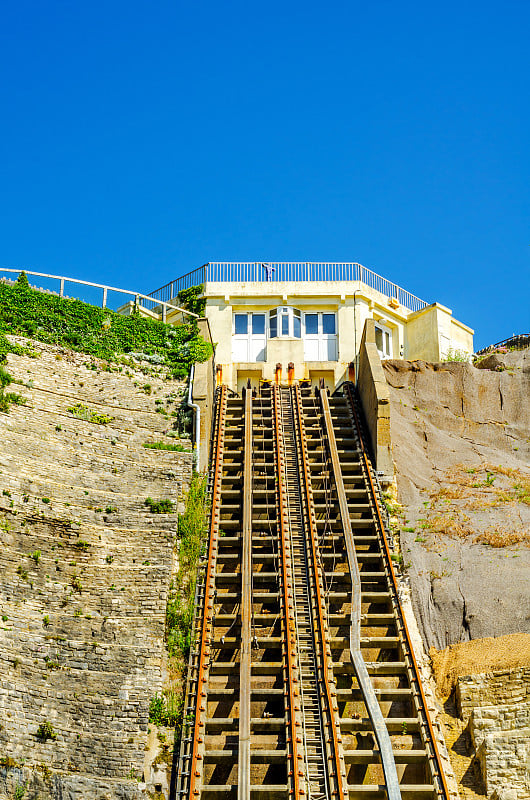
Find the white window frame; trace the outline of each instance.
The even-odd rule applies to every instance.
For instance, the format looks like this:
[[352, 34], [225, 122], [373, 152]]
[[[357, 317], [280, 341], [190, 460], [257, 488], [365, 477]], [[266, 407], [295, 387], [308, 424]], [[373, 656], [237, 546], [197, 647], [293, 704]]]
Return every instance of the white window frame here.
[[[298, 339], [302, 338], [302, 314], [300, 310], [292, 306], [280, 306], [270, 310], [268, 316], [268, 337], [271, 339], [291, 338]], [[288, 331], [285, 335], [282, 331], [281, 323], [285, 314], [288, 318]], [[276, 317], [276, 335], [271, 336], [271, 317]], [[300, 334], [295, 336], [294, 325], [294, 321], [296, 317], [300, 323]]]
[[[323, 311], [309, 310], [303, 313], [302, 337], [304, 341], [304, 357], [306, 361], [338, 361], [338, 339], [337, 328], [338, 324], [337, 313], [334, 311]], [[324, 334], [324, 315], [333, 315], [335, 323], [335, 334]], [[317, 333], [307, 334], [306, 329], [306, 318], [309, 316], [317, 316]], [[316, 359], [310, 356], [317, 355]], [[311, 350], [317, 350], [311, 354]]]
[[[263, 311], [234, 311], [232, 315], [232, 360], [236, 363], [258, 363], [265, 362], [267, 357], [267, 324], [268, 326], [267, 312]], [[252, 320], [253, 315], [264, 316], [264, 330], [263, 334], [254, 334], [252, 330], [253, 325]], [[247, 332], [244, 334], [236, 334], [236, 316], [247, 316]], [[245, 351], [244, 358], [240, 358], [242, 349]]]

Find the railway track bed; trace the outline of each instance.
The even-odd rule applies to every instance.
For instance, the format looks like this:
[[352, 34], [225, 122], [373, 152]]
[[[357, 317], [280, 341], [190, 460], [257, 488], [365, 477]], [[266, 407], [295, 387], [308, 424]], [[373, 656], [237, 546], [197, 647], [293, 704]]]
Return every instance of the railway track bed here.
[[199, 580], [180, 749], [176, 770], [176, 798], [206, 798], [336, 800], [449, 798], [415, 660], [399, 601], [374, 474], [366, 451], [354, 387], [345, 383], [342, 395], [329, 397], [328, 390], [270, 384], [235, 398], [224, 385], [217, 390], [211, 453], [210, 487], [212, 502], [210, 530]]

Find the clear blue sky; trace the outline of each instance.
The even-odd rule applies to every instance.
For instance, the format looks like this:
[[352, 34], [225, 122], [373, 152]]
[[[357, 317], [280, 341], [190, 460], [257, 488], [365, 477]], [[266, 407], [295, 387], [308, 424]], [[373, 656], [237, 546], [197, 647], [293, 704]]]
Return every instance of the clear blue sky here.
[[429, 301], [437, 300], [451, 307], [456, 317], [476, 328], [475, 348], [530, 328], [530, 2], [499, 2], [281, 2], [99, 0], [7, 0], [0, 11], [0, 264], [63, 274], [148, 291], [209, 260], [357, 260]]

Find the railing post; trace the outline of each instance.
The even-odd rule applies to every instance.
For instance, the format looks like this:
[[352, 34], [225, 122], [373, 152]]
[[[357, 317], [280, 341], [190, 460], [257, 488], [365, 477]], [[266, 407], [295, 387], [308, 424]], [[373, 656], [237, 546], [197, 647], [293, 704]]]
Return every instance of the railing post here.
[[166, 321], [167, 309], [166, 303], [162, 303], [162, 320], [165, 324]]
[[61, 278], [60, 281], [60, 297], [63, 297], [64, 295], [64, 278]]
[[103, 290], [103, 297], [102, 304], [102, 308], [106, 308], [107, 304], [107, 288], [106, 286]]

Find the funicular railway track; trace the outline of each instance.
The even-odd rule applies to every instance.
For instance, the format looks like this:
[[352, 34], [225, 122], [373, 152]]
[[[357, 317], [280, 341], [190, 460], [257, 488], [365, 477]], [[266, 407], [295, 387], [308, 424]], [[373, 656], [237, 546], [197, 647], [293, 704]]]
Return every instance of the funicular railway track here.
[[210, 484], [212, 502], [210, 532], [198, 589], [176, 785], [177, 798], [301, 799], [362, 800], [369, 798], [449, 800], [417, 669], [400, 605], [371, 465], [365, 448], [353, 386], [346, 384], [340, 397], [331, 397], [323, 386], [314, 394], [309, 387], [268, 385], [257, 393], [247, 388], [242, 397], [230, 396], [226, 387], [218, 388], [212, 442]]

